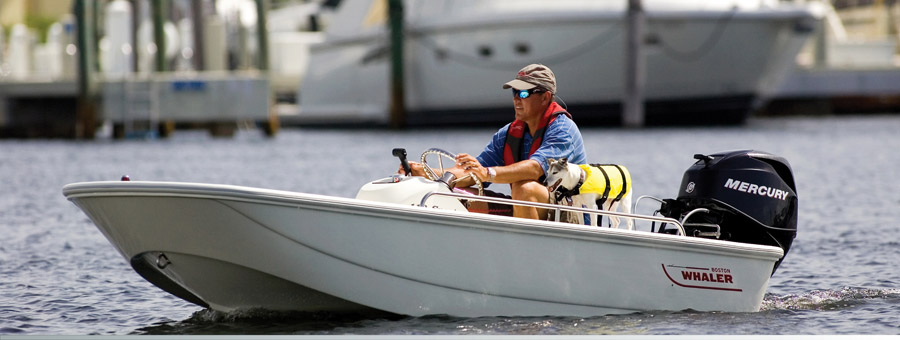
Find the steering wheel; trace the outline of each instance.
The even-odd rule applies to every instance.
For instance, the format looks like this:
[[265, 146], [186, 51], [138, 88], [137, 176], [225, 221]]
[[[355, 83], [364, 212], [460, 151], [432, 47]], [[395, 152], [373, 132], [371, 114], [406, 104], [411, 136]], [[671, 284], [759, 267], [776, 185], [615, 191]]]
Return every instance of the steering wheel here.
[[[433, 169], [428, 164], [426, 159], [428, 155], [438, 155], [438, 164], [440, 173], [445, 173], [446, 171], [443, 165], [442, 158], [446, 158], [452, 161], [452, 165], [456, 163], [456, 155], [442, 149], [436, 148], [430, 148], [423, 152], [420, 158], [421, 163], [426, 173], [426, 177], [433, 181], [437, 181], [441, 179]], [[478, 188], [478, 192], [479, 196], [483, 196], [483, 185], [479, 178], [471, 173], [466, 176], [452, 181], [449, 185], [453, 186], [460, 181], [466, 178], [471, 177], [475, 182]]]

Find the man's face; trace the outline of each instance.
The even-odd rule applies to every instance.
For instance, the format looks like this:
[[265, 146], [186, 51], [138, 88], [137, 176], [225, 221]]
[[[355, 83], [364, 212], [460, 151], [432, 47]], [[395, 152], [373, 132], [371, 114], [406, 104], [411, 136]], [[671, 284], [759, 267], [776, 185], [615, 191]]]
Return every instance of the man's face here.
[[514, 95], [515, 118], [519, 120], [528, 121], [541, 117], [545, 109], [544, 100], [548, 92], [536, 92], [524, 99], [517, 95]]

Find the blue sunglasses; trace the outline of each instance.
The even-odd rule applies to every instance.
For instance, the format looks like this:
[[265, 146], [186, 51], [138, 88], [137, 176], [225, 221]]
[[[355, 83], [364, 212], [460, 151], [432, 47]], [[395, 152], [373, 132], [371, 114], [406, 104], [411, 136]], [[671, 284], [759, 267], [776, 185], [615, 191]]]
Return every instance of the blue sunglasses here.
[[527, 90], [522, 90], [512, 89], [512, 91], [514, 98], [517, 97], [523, 99], [529, 98], [533, 93], [538, 93], [543, 92], [545, 91], [535, 88]]

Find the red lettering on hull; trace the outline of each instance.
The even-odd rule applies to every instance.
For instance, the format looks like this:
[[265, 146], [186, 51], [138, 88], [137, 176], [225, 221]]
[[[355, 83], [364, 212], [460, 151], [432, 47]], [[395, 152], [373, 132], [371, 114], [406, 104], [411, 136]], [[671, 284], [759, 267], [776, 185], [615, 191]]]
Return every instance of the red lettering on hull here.
[[715, 276], [712, 274], [698, 272], [688, 271], [683, 271], [681, 272], [683, 280], [700, 281], [708, 282], [727, 283], [733, 283], [732, 275], [726, 274], [715, 274]]
[[710, 269], [691, 267], [684, 267], [669, 265], [669, 267], [678, 268], [682, 269], [681, 274], [682, 281], [689, 281], [698, 282], [697, 285], [684, 283], [676, 281], [668, 272], [666, 268], [667, 266], [663, 264], [662, 269], [671, 282], [682, 287], [704, 289], [732, 291], [741, 292], [743, 289], [735, 288], [699, 285], [706, 282], [721, 284], [734, 284], [732, 275], [722, 273], [731, 273], [730, 269], [717, 268], [714, 274], [712, 271], [706, 272]]

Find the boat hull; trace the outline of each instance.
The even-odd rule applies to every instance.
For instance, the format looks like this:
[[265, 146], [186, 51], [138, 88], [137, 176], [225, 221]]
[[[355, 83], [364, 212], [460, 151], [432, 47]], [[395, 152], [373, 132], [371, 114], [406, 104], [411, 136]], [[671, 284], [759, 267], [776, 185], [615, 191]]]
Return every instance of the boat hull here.
[[[621, 122], [621, 99], [625, 97], [625, 54], [626, 38], [624, 9], [586, 3], [583, 9], [559, 10], [554, 2], [519, 11], [502, 10], [490, 11], [491, 4], [450, 6], [446, 13], [432, 17], [428, 11], [441, 6], [441, 2], [410, 2], [419, 7], [410, 9], [404, 42], [404, 74], [407, 123], [414, 125], [435, 125], [509, 122], [511, 99], [499, 86], [517, 70], [530, 63], [543, 63], [552, 68], [559, 83], [559, 96], [581, 124], [608, 124]], [[789, 70], [815, 24], [816, 18], [808, 9], [763, 8], [750, 10], [656, 10], [648, 4], [646, 13], [644, 61], [646, 78], [643, 90], [648, 124], [742, 124], [753, 108], [765, 101]], [[387, 35], [382, 25], [372, 25], [355, 30], [335, 28], [322, 44], [312, 46], [310, 68], [299, 95], [300, 113], [291, 120], [301, 124], [388, 123], [390, 103], [390, 56], [385, 46]]]
[[587, 316], [650, 310], [685, 310], [751, 312], [758, 310], [775, 262], [784, 254], [780, 248], [633, 231], [584, 227], [575, 225], [270, 190], [205, 184], [140, 182], [97, 182], [70, 184], [63, 189], [65, 196], [83, 210], [117, 249], [149, 281], [186, 300], [221, 311], [252, 308], [369, 313], [381, 311], [414, 316], [441, 314], [457, 316]]

